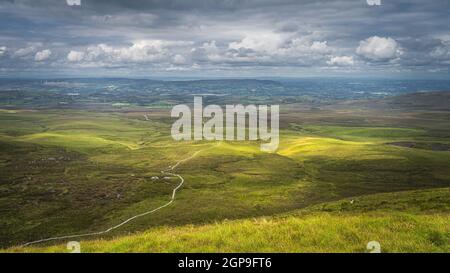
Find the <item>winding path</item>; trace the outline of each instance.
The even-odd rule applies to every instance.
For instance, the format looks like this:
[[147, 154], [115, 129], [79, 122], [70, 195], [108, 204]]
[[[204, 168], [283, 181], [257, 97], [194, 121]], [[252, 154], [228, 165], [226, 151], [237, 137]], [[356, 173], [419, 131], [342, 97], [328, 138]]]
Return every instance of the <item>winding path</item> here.
[[94, 232], [81, 234], [78, 234], [62, 236], [47, 238], [29, 242], [21, 245], [23, 247], [38, 243], [46, 242], [56, 240], [77, 238], [97, 235], [101, 235], [109, 232], [122, 226], [135, 219], [155, 212], [159, 210], [168, 206], [174, 202], [177, 190], [182, 187], [185, 180], [181, 175], [172, 172], [176, 167], [185, 162], [192, 159], [196, 156], [201, 152], [212, 148], [220, 145], [220, 141], [219, 143], [212, 147], [210, 147], [197, 151], [190, 156], [177, 162], [172, 166], [170, 166], [164, 170], [161, 171], [162, 174], [169, 175], [180, 178], [180, 183], [173, 189], [170, 201], [163, 205], [154, 209], [145, 212], [131, 217], [118, 224], [107, 229], [103, 231]]

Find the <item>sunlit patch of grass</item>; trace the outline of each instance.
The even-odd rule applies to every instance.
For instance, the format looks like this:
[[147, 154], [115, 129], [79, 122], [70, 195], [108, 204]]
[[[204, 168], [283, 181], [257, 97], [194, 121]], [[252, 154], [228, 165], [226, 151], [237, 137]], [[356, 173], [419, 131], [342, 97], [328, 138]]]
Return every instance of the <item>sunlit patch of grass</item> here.
[[357, 142], [340, 140], [338, 139], [320, 137], [301, 137], [297, 138], [284, 140], [278, 152], [280, 154], [286, 156], [294, 156], [299, 153], [301, 156], [320, 155], [334, 157], [347, 157], [352, 154], [354, 155], [362, 150], [367, 149], [367, 145], [373, 144], [369, 142]]
[[359, 141], [366, 141], [370, 140], [375, 141], [380, 139], [384, 140], [394, 138], [411, 138], [423, 136], [425, 135], [426, 131], [420, 129], [406, 128], [378, 127], [361, 127], [339, 126], [310, 125], [300, 126], [296, 125], [293, 125], [293, 128], [298, 130], [301, 132], [313, 135], [320, 136], [336, 138], [341, 139]]
[[66, 135], [68, 134], [46, 133], [36, 133], [38, 134], [26, 135], [18, 139], [18, 140], [41, 144], [51, 145], [64, 147], [70, 149], [80, 150], [84, 150], [90, 148], [113, 147], [118, 147], [127, 148], [131, 150], [137, 149], [140, 147], [136, 144], [131, 142], [121, 141], [116, 141], [96, 136], [83, 134], [74, 134]]
[[20, 112], [21, 111], [16, 110], [4, 109], [0, 109], [0, 113], [13, 114]]

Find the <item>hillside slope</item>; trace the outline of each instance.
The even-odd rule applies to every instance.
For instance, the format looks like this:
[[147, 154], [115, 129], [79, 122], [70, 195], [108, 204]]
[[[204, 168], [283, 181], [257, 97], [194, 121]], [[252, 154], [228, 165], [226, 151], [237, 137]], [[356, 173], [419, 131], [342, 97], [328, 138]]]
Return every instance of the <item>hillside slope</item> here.
[[[180, 227], [162, 227], [154, 228], [142, 233], [119, 237], [109, 240], [81, 241], [81, 252], [256, 252], [367, 252], [367, 242], [378, 241], [381, 245], [381, 252], [450, 252], [450, 187], [440, 189], [410, 191], [370, 195], [322, 204], [278, 216], [229, 221], [225, 220], [214, 224], [197, 225], [188, 225]], [[53, 246], [37, 246], [24, 248], [18, 247], [7, 249], [6, 252], [67, 252], [65, 243]]]

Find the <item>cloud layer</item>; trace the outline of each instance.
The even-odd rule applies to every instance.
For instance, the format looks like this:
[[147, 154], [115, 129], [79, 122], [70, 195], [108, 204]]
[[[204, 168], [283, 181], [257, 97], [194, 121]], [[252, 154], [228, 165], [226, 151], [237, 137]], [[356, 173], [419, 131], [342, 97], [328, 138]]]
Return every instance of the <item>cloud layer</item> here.
[[78, 74], [89, 73], [119, 75], [152, 75], [156, 74], [179, 75], [185, 74], [226, 76], [233, 75], [325, 75], [337, 73], [355, 74], [374, 73], [432, 73], [449, 74], [450, 56], [450, 4], [447, 0], [421, 1], [383, 1], [381, 6], [368, 5], [366, 0], [317, 1], [271, 0], [183, 1], [179, 0], [153, 1], [84, 0], [80, 1], [34, 0], [10, 0], [0, 2], [0, 77], [18, 73], [51, 75], [55, 73]]

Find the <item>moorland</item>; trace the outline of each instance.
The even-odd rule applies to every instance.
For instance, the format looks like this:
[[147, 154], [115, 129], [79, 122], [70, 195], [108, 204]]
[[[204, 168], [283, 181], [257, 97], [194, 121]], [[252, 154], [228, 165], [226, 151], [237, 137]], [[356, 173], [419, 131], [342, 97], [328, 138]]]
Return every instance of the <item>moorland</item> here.
[[[186, 180], [177, 192], [173, 203], [156, 212], [135, 219], [108, 233], [80, 238], [83, 252], [261, 252], [268, 251], [291, 252], [365, 252], [368, 241], [379, 241], [384, 252], [450, 252], [450, 92], [443, 91], [383, 93], [370, 90], [366, 92], [337, 90], [315, 93], [302, 85], [266, 80], [236, 80], [172, 82], [129, 80], [72, 80], [3, 82], [0, 97], [0, 245], [6, 252], [67, 252], [65, 240], [57, 240], [21, 247], [24, 243], [45, 238], [105, 230], [131, 217], [167, 203], [181, 180], [162, 171], [184, 159], [174, 170]], [[261, 141], [174, 141], [169, 134], [171, 125], [170, 108], [175, 104], [192, 102], [193, 95], [203, 95], [204, 102], [222, 105], [233, 103], [280, 104], [280, 143], [277, 151], [270, 153], [259, 150]]]

